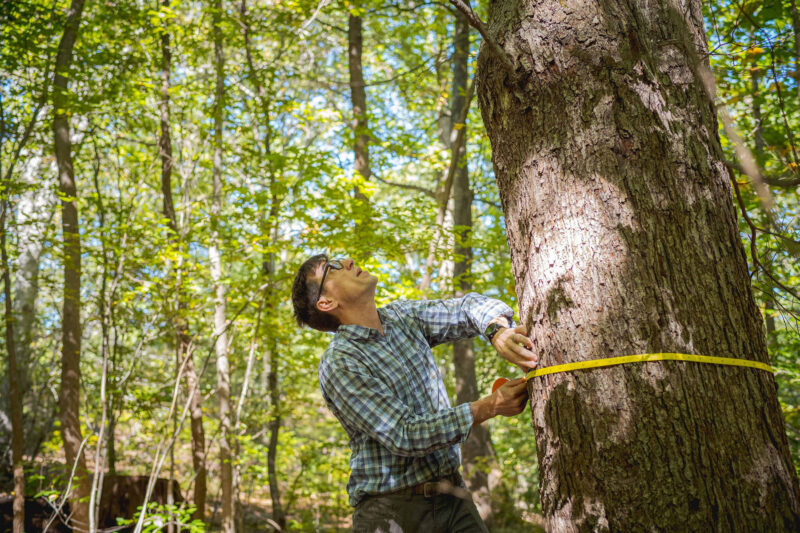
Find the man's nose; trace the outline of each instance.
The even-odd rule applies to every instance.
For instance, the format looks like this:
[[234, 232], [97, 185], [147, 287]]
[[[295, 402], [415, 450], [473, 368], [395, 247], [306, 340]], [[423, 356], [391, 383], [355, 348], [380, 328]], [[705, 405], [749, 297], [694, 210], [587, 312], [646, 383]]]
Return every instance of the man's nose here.
[[349, 266], [345, 267], [349, 270], [350, 270], [354, 267], [355, 263], [354, 259], [350, 258], [349, 258], [345, 261], [349, 261]]

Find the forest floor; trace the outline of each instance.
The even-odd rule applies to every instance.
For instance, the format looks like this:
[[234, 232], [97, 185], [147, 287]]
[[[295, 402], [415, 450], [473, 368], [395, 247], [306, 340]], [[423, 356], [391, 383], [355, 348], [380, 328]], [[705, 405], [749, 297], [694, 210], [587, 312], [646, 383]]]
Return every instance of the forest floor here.
[[[333, 506], [326, 505], [323, 499], [316, 497], [298, 499], [287, 517], [287, 531], [323, 533], [342, 533], [351, 531], [352, 523], [351, 508], [343, 509]], [[243, 520], [241, 533], [271, 533], [276, 530], [270, 525], [272, 514], [272, 507], [270, 499], [254, 498], [245, 499], [242, 505]], [[493, 533], [544, 533], [542, 516], [534, 513], [523, 513], [522, 515], [498, 517], [501, 522], [489, 530]], [[221, 531], [221, 501], [210, 499], [207, 503], [207, 532], [214, 533]], [[10, 479], [2, 479], [0, 483], [0, 496], [10, 496], [13, 487]]]

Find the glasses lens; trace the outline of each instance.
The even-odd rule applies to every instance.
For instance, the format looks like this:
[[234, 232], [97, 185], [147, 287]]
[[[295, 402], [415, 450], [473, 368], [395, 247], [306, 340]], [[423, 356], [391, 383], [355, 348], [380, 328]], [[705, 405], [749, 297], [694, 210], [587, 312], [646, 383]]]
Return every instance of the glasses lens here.
[[317, 296], [317, 302], [321, 296], [323, 288], [324, 283], [329, 270], [339, 270], [343, 268], [343, 264], [341, 260], [331, 260], [326, 263], [323, 271], [323, 275], [320, 283], [319, 290]]

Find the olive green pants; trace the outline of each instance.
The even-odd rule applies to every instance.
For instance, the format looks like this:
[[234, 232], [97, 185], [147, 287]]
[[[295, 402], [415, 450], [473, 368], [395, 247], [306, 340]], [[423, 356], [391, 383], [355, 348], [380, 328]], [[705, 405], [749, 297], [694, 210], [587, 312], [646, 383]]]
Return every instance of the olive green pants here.
[[405, 493], [373, 496], [369, 496], [357, 504], [353, 517], [353, 533], [488, 533], [486, 526], [482, 520], [471, 498], [460, 498], [452, 494], [440, 494], [429, 497]]

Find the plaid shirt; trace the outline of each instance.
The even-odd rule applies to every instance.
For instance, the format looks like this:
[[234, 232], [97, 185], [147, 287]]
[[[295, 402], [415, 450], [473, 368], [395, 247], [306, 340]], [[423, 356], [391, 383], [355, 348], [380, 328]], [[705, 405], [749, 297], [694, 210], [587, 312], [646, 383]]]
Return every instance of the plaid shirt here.
[[388, 493], [446, 476], [459, 470], [461, 457], [459, 444], [465, 441], [471, 429], [473, 419], [469, 402], [451, 408], [445, 387], [430, 347], [446, 342], [482, 334], [491, 320], [502, 315], [512, 321], [513, 311], [507, 304], [473, 293], [459, 299], [420, 301], [396, 301], [378, 310], [385, 335], [373, 329], [357, 325], [341, 325], [321, 359], [319, 370], [320, 385], [324, 399], [349, 436], [351, 475], [347, 487], [350, 504], [354, 507], [365, 495]]

